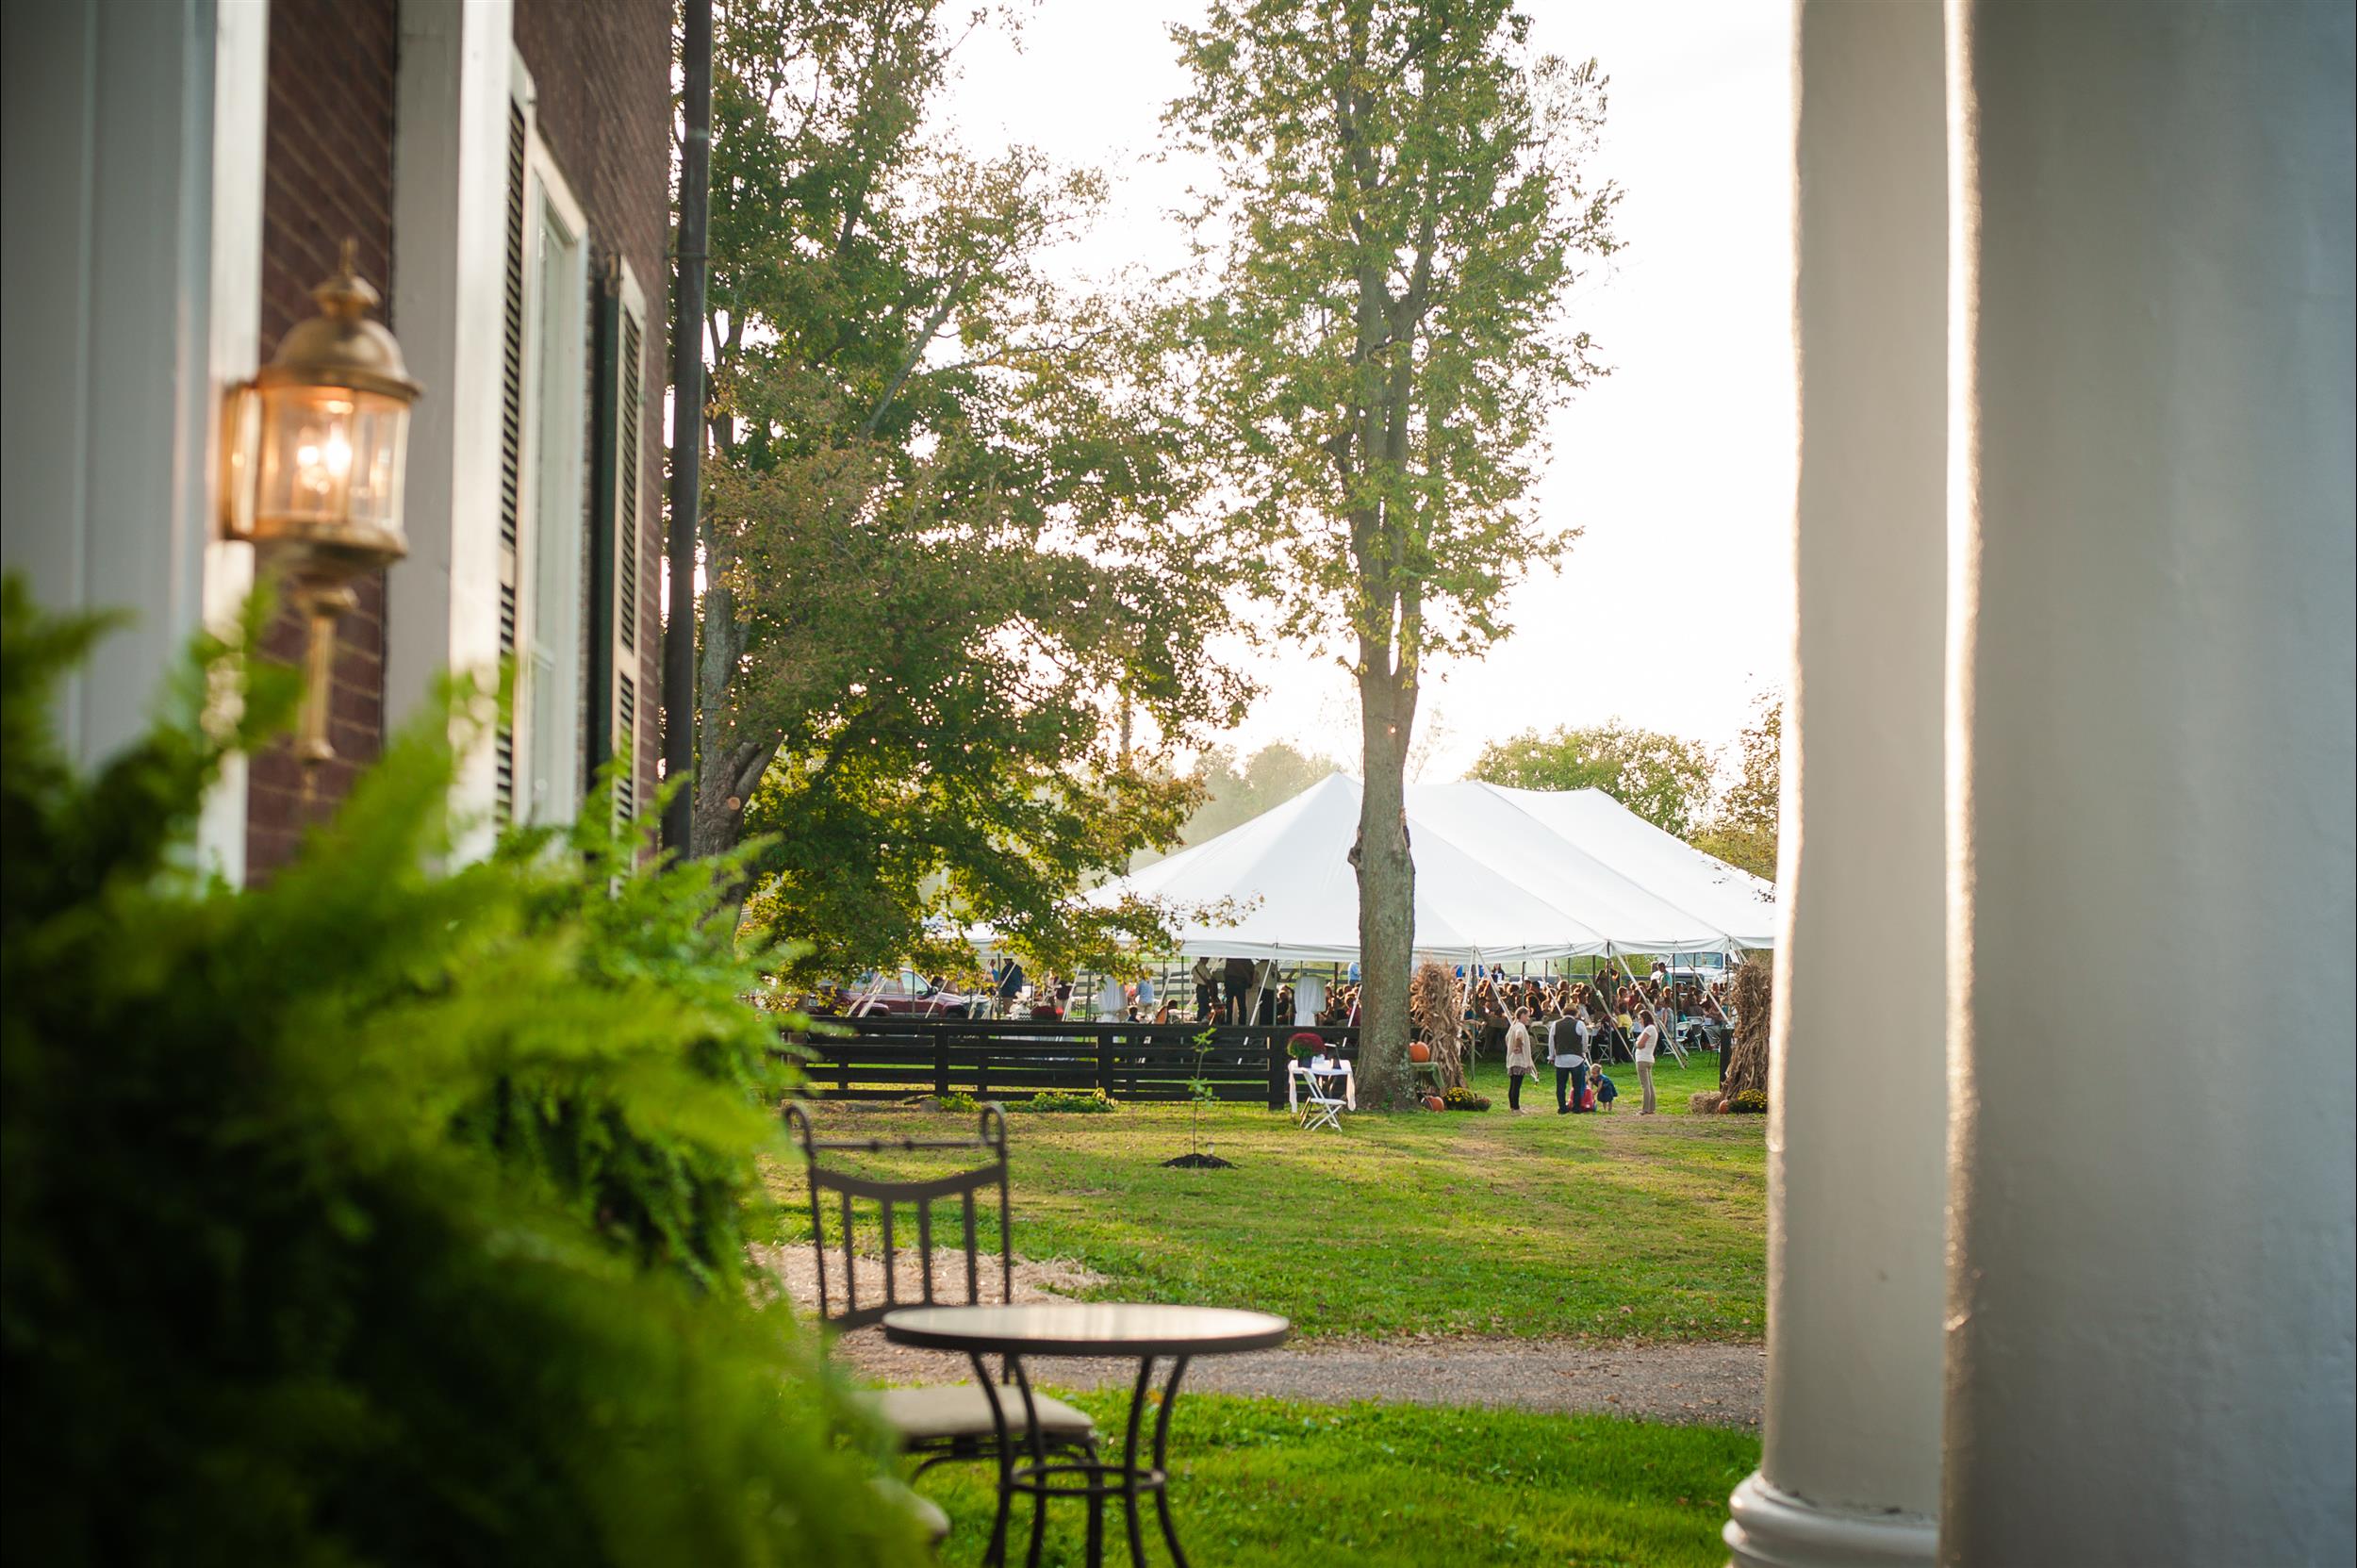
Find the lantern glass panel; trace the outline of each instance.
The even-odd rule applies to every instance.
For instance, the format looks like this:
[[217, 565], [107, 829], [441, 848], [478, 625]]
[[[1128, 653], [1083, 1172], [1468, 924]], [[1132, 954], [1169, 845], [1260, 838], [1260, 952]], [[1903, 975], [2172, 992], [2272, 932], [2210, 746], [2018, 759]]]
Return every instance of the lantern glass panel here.
[[254, 530], [261, 537], [354, 526], [386, 532], [399, 532], [408, 417], [406, 403], [386, 394], [345, 388], [293, 385], [262, 388]]

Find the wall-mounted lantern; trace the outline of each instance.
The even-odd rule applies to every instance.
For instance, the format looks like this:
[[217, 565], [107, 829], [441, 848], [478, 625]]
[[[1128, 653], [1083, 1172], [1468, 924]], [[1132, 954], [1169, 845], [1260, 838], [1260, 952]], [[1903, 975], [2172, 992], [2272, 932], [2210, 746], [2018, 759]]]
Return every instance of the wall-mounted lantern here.
[[353, 581], [406, 556], [402, 495], [410, 407], [422, 389], [407, 374], [398, 343], [387, 327], [368, 316], [381, 296], [354, 272], [354, 243], [345, 241], [339, 272], [312, 291], [321, 312], [288, 331], [271, 363], [235, 395], [228, 421], [227, 527], [231, 536], [254, 543], [260, 566], [278, 572], [308, 625], [305, 698], [295, 751], [306, 767], [334, 757], [328, 727], [337, 619], [357, 602]]

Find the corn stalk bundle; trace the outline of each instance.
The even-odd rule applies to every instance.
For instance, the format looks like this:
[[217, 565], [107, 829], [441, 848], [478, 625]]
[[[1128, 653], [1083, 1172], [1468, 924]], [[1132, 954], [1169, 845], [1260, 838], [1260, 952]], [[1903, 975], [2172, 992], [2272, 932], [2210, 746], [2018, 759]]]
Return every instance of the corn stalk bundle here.
[[1765, 1093], [1769, 1087], [1770, 1031], [1772, 1008], [1772, 971], [1771, 964], [1755, 958], [1742, 963], [1734, 971], [1729, 989], [1736, 1020], [1724, 1081], [1724, 1093], [1729, 1097], [1750, 1089]]
[[1412, 974], [1409, 997], [1411, 1034], [1431, 1046], [1436, 1072], [1442, 1089], [1464, 1085], [1464, 983], [1439, 962], [1426, 960]]

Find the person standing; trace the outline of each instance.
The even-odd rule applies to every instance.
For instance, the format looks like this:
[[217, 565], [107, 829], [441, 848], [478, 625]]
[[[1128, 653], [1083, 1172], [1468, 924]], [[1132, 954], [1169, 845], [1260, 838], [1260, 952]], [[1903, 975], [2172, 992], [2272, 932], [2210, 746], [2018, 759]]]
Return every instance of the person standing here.
[[1556, 1075], [1556, 1087], [1558, 1114], [1577, 1112], [1585, 1097], [1585, 1081], [1589, 1065], [1587, 1054], [1587, 1027], [1584, 1019], [1576, 1010], [1567, 1011], [1554, 1020], [1549, 1029], [1549, 1049]]
[[1230, 957], [1224, 962], [1223, 972], [1225, 995], [1224, 1022], [1241, 1026], [1249, 1022], [1248, 1003], [1256, 975], [1257, 966], [1249, 958]]
[[1019, 963], [1010, 955], [1004, 961], [998, 976], [997, 993], [1002, 1015], [1011, 1015], [1025, 985], [1026, 978]]
[[1249, 1022], [1261, 1027], [1270, 1027], [1276, 1023], [1277, 978], [1278, 966], [1274, 959], [1262, 961], [1255, 966]]
[[1505, 1049], [1509, 1080], [1509, 1110], [1520, 1114], [1520, 1097], [1525, 1078], [1534, 1070], [1533, 1043], [1529, 1029], [1529, 1011], [1525, 1008], [1517, 1011], [1505, 1034]]
[[1660, 1032], [1654, 1013], [1644, 1009], [1638, 1016], [1641, 1025], [1633, 1047], [1633, 1056], [1641, 1090], [1640, 1115], [1655, 1114], [1656, 1105], [1654, 1074], [1655, 1052], [1660, 1037]]
[[1108, 974], [1102, 979], [1096, 1003], [1096, 1015], [1098, 1021], [1119, 1021], [1123, 1017], [1126, 999], [1125, 988], [1117, 977]]
[[1156, 1005], [1156, 988], [1153, 977], [1150, 973], [1140, 977], [1135, 987], [1135, 1004], [1142, 1015], [1153, 1015]]
[[1195, 1022], [1211, 1023], [1217, 1002], [1217, 979], [1209, 956], [1197, 956], [1192, 970], [1192, 977], [1195, 994]]

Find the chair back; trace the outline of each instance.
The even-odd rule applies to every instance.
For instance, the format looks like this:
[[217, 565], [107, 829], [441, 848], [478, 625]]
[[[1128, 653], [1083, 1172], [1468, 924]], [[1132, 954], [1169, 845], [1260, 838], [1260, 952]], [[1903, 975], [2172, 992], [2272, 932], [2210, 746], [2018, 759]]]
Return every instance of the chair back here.
[[[936, 1304], [934, 1204], [954, 1199], [959, 1209], [959, 1231], [965, 1265], [964, 1302], [978, 1305], [982, 1298], [978, 1267], [977, 1201], [988, 1202], [994, 1190], [998, 1213], [999, 1303], [1012, 1302], [1013, 1269], [1006, 1122], [1001, 1108], [993, 1102], [980, 1107], [976, 1136], [951, 1139], [895, 1138], [820, 1140], [803, 1105], [789, 1101], [784, 1117], [805, 1157], [814, 1246], [817, 1263], [817, 1311], [821, 1322], [843, 1330], [864, 1327], [900, 1306]], [[964, 1150], [981, 1157], [971, 1167], [945, 1175], [912, 1180], [884, 1180], [823, 1158], [832, 1154], [900, 1152], [920, 1150]], [[882, 1264], [882, 1297], [861, 1304], [855, 1267], [856, 1199], [874, 1204]], [[916, 1251], [920, 1261], [921, 1295], [912, 1299], [899, 1297], [896, 1254], [906, 1239], [895, 1221], [903, 1206], [915, 1210]], [[834, 1194], [842, 1258], [840, 1305], [831, 1288], [824, 1194]]]

